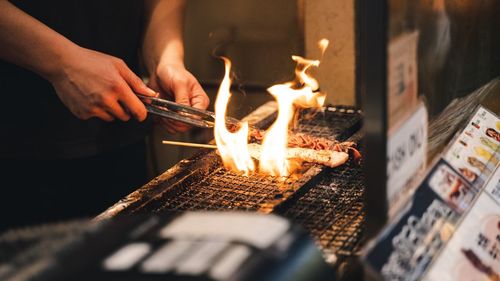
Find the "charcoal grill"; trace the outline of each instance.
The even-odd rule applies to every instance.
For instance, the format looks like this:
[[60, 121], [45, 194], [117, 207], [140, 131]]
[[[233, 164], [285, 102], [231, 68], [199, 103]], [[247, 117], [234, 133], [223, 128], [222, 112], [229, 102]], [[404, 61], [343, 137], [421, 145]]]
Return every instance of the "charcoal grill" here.
[[[190, 159], [184, 160], [135, 192], [120, 201], [97, 218], [103, 218], [133, 213], [196, 210], [215, 210], [220, 211], [233, 210], [280, 214], [303, 226], [312, 236], [322, 251], [326, 260], [340, 269], [358, 252], [362, 239], [364, 212], [363, 197], [364, 189], [361, 163], [351, 162], [333, 169], [313, 164], [304, 164], [301, 169], [301, 176], [292, 176], [285, 178], [258, 175], [242, 176], [224, 169], [219, 158], [214, 151], [204, 149]], [[299, 123], [294, 131], [330, 139], [359, 142], [361, 137], [360, 130], [362, 119], [361, 112], [351, 107], [327, 107], [325, 111], [313, 115], [308, 111], [300, 112]], [[276, 117], [275, 103], [268, 103], [249, 115], [246, 119], [257, 128], [266, 129]]]

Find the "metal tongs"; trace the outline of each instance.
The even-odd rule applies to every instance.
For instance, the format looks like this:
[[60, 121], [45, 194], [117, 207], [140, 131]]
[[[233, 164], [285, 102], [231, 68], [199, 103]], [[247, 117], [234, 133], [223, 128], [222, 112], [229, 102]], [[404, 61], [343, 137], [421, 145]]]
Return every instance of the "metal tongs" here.
[[[136, 95], [141, 99], [142, 99], [148, 112], [161, 117], [178, 121], [198, 127], [205, 128], [213, 128], [215, 124], [215, 113], [210, 111], [198, 109], [190, 106], [184, 105], [164, 99], [137, 94]], [[228, 124], [237, 125], [241, 123], [240, 120], [226, 116], [226, 123]]]

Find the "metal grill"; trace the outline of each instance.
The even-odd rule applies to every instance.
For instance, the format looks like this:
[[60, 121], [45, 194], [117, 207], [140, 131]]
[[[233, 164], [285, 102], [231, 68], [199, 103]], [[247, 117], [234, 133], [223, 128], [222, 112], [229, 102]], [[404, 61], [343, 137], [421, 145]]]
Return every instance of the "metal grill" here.
[[282, 178], [258, 175], [241, 176], [222, 168], [220, 162], [214, 165], [219, 167], [198, 181], [186, 185], [173, 191], [175, 194], [169, 193], [165, 193], [153, 202], [144, 207], [155, 206], [152, 211], [195, 210], [233, 210], [256, 211], [267, 213], [271, 212], [274, 206], [283, 201], [306, 183], [311, 177], [319, 172], [318, 168], [311, 169], [311, 165], [306, 165], [301, 169], [305, 172], [303, 176], [299, 178], [294, 177]]
[[[275, 212], [283, 215], [298, 223], [311, 233], [322, 250], [327, 260], [338, 265], [339, 259], [353, 255], [357, 251], [361, 238], [364, 215], [363, 206], [363, 180], [360, 164], [350, 163], [334, 169], [326, 169], [321, 166], [308, 164], [303, 166], [299, 177], [285, 178], [258, 175], [244, 176], [238, 175], [223, 169], [219, 157], [213, 152], [205, 152], [182, 164], [180, 175], [164, 181], [155, 182], [150, 189], [161, 191], [152, 194], [145, 190], [130, 197], [137, 201], [125, 208], [124, 212], [155, 212], [189, 210], [232, 210], [257, 211], [266, 213]], [[299, 118], [300, 122], [295, 131], [321, 137], [343, 141], [348, 139], [356, 141], [361, 123], [361, 113], [349, 107], [329, 107], [323, 112], [313, 114], [309, 111], [302, 111]], [[265, 129], [273, 120], [272, 116], [262, 120], [257, 126]]]
[[285, 216], [304, 227], [315, 239], [317, 243], [322, 250], [326, 260], [333, 263], [351, 256], [356, 253], [360, 245], [362, 232], [362, 224], [364, 219], [363, 196], [364, 188], [362, 171], [358, 164], [352, 162], [334, 169], [329, 169], [321, 174], [321, 179], [303, 195], [296, 199], [289, 200], [285, 206], [278, 208], [277, 212]]
[[218, 211], [231, 210], [254, 211], [269, 213], [273, 211], [274, 207], [294, 194], [298, 190], [304, 187], [323, 169], [319, 166], [305, 163], [299, 171], [300, 176], [295, 175], [288, 177], [275, 177], [256, 174], [245, 176], [236, 174], [223, 168], [219, 159], [213, 151], [199, 161], [211, 162], [208, 168], [185, 167], [196, 171], [186, 178], [167, 188], [163, 192], [133, 211], [138, 212], [142, 211], [155, 212], [186, 210], [205, 210]]
[[299, 116], [299, 124], [295, 131], [313, 136], [339, 140], [343, 141], [359, 130], [361, 126], [360, 111], [354, 109], [350, 107], [341, 106], [337, 107], [326, 107], [325, 112], [317, 112], [313, 113], [309, 110], [302, 110]]

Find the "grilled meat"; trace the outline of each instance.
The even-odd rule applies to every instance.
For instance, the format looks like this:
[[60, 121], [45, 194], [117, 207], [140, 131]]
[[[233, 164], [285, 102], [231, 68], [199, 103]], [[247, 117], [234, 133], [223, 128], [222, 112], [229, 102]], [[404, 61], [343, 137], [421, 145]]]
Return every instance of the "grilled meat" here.
[[[348, 160], [349, 156], [346, 152], [337, 151], [333, 150], [316, 150], [308, 148], [292, 147], [287, 150], [287, 159], [299, 159], [306, 162], [316, 163], [324, 165], [330, 167], [335, 167], [339, 166], [343, 164]], [[262, 149], [261, 145], [252, 142], [249, 146], [249, 152], [252, 157], [257, 159], [261, 158]]]

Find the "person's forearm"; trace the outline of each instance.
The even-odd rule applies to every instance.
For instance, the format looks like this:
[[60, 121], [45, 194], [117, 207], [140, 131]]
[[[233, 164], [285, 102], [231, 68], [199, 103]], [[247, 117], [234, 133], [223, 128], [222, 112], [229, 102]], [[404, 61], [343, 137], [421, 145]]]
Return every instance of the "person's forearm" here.
[[[144, 0], [146, 4], [147, 22], [142, 52], [145, 65], [149, 73], [149, 78], [148, 85], [154, 90], [158, 92], [160, 97], [175, 100], [175, 102], [201, 109], [207, 109], [209, 102], [208, 97], [199, 83], [193, 75], [185, 69], [184, 63], [183, 36], [183, 28], [185, 0]], [[170, 133], [185, 131], [190, 128], [184, 124], [177, 122], [170, 122], [166, 120], [162, 120], [162, 122]]]
[[147, 70], [151, 73], [156, 69], [158, 65], [167, 64], [171, 64], [184, 65], [183, 32], [184, 10], [185, 4], [185, 0], [145, 0], [146, 4], [146, 10], [148, 21], [146, 28], [142, 53]]
[[69, 40], [37, 20], [16, 7], [7, 0], [0, 0], [0, 59], [16, 64], [35, 72], [48, 79], [57, 73], [64, 55], [77, 46]]

